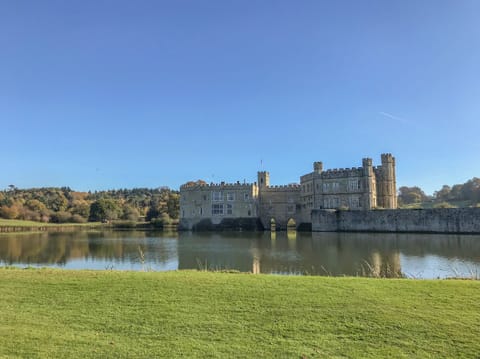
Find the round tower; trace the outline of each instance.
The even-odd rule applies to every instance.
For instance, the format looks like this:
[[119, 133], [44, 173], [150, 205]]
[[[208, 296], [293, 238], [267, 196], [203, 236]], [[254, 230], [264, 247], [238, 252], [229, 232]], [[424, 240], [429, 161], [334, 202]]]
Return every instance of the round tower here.
[[382, 184], [381, 189], [381, 193], [379, 193], [379, 206], [389, 209], [397, 209], [396, 181], [395, 164], [395, 159], [390, 153], [386, 153], [381, 155], [381, 178]]

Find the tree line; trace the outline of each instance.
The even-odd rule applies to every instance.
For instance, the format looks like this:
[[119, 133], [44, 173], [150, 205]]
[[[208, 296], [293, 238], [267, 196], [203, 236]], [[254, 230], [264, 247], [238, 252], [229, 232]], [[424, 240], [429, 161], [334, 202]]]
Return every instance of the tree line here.
[[400, 187], [398, 193], [398, 201], [400, 206], [405, 205], [417, 204], [429, 202], [437, 207], [471, 206], [479, 206], [480, 202], [480, 178], [475, 177], [462, 184], [456, 184], [452, 186], [447, 185], [443, 185], [441, 189], [434, 192], [433, 196], [429, 196], [418, 186], [409, 187], [405, 186]]
[[166, 224], [179, 218], [179, 192], [165, 187], [155, 189], [139, 188], [89, 192], [82, 192], [74, 191], [68, 187], [54, 188], [17, 189], [14, 185], [5, 190], [0, 192], [0, 217], [6, 219], [14, 219], [56, 223], [77, 223], [118, 220], [135, 221], [158, 221]]

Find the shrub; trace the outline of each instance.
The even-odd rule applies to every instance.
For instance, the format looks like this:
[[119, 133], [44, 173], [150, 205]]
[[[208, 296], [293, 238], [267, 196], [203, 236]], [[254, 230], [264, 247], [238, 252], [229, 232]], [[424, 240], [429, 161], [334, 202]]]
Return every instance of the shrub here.
[[135, 228], [136, 226], [136, 221], [133, 221], [123, 220], [121, 221], [115, 221], [113, 222], [113, 226], [116, 228]]
[[86, 218], [85, 218], [78, 214], [74, 214], [71, 219], [72, 222], [75, 223], [85, 223], [87, 222]]
[[67, 223], [72, 221], [72, 216], [70, 213], [62, 211], [58, 211], [60, 212], [54, 212], [51, 217], [50, 220], [51, 222], [56, 223]]
[[0, 217], [7, 219], [13, 219], [17, 218], [19, 214], [19, 210], [17, 206], [15, 205], [11, 205], [13, 206], [4, 206], [0, 207]]
[[433, 205], [433, 208], [457, 208], [457, 207], [447, 202], [439, 202], [441, 203], [437, 203]]

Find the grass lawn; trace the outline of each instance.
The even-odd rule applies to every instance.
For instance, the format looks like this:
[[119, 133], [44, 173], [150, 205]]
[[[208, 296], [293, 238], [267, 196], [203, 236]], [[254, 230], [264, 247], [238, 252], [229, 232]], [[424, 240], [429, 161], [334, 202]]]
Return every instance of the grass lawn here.
[[0, 227], [66, 227], [75, 226], [83, 227], [100, 226], [103, 224], [99, 222], [75, 223], [64, 223], [60, 224], [52, 223], [47, 223], [31, 221], [21, 220], [14, 220], [4, 219], [0, 218]]
[[480, 282], [455, 280], [432, 281], [422, 280], [279, 276], [186, 271], [176, 272], [139, 272], [0, 269], [0, 357], [51, 358], [115, 358], [192, 357], [233, 358], [243, 357], [262, 358], [359, 358], [363, 357], [402, 358], [478, 358], [480, 351]]

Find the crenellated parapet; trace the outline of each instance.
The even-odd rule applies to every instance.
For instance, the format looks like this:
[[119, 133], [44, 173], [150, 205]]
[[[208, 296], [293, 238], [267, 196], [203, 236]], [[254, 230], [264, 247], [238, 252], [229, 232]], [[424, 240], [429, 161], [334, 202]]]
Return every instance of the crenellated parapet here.
[[363, 176], [364, 171], [362, 167], [351, 167], [353, 168], [348, 168], [330, 169], [321, 173], [321, 178], [324, 179], [332, 179], [348, 177], [358, 177]]
[[286, 185], [279, 185], [269, 186], [265, 188], [264, 187], [264, 191], [292, 191], [300, 190], [301, 186], [298, 184], [290, 184]]
[[221, 188], [230, 189], [243, 189], [251, 187], [257, 185], [254, 183], [239, 183], [241, 182], [233, 183], [223, 183], [225, 182], [217, 183], [213, 183], [213, 182], [209, 184], [205, 183], [190, 183], [190, 182], [180, 186], [180, 190], [191, 190], [206, 189], [204, 190], [213, 189], [217, 189]]

